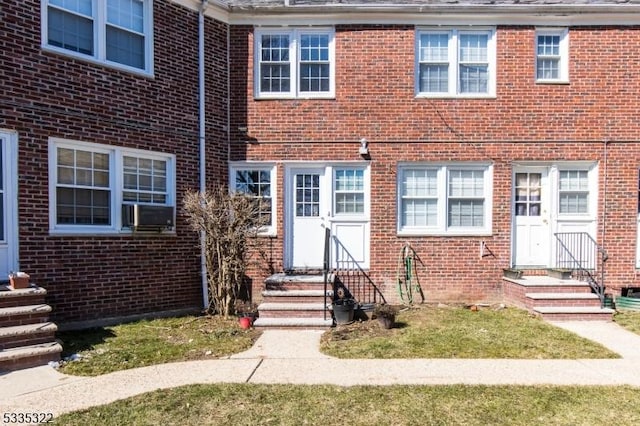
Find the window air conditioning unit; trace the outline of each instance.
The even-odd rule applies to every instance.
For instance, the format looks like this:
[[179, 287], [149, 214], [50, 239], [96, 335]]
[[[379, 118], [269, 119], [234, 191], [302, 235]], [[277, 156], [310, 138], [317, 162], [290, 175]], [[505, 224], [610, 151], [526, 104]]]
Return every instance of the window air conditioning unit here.
[[174, 225], [174, 206], [147, 205], [135, 204], [129, 205], [122, 205], [122, 217], [123, 227], [130, 227], [134, 229], [155, 229], [172, 228]]

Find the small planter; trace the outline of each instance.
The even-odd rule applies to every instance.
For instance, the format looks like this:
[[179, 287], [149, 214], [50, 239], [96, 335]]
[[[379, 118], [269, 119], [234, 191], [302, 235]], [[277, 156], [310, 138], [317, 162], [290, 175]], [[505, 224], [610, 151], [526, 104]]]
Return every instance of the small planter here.
[[386, 315], [384, 316], [378, 316], [377, 319], [381, 326], [385, 329], [390, 329], [394, 327], [395, 323], [395, 315]]
[[247, 316], [243, 316], [245, 317], [240, 317], [239, 320], [240, 327], [243, 329], [250, 329], [252, 326], [252, 322], [253, 324], [252, 318]]
[[333, 305], [333, 312], [336, 324], [348, 324], [352, 323], [354, 319], [355, 301], [352, 299], [341, 299], [335, 301]]
[[14, 289], [25, 289], [30, 287], [30, 276], [27, 274], [22, 272], [13, 273], [9, 274], [10, 285]]

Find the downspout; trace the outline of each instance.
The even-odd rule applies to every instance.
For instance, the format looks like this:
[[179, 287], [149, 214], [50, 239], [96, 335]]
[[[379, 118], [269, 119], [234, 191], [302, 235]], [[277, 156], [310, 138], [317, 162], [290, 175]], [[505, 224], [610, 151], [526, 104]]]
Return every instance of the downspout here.
[[[205, 159], [206, 153], [206, 147], [205, 138], [206, 134], [205, 101], [205, 55], [204, 32], [205, 23], [204, 18], [204, 13], [208, 6], [208, 0], [202, 0], [199, 10], [198, 23], [198, 75], [199, 113], [199, 158], [200, 162], [199, 169], [200, 173], [199, 178], [200, 193], [204, 193], [206, 189], [206, 176], [205, 169], [206, 163]], [[203, 310], [209, 309], [209, 299], [206, 260], [206, 235], [204, 231], [201, 231], [200, 240], [201, 254], [200, 252], [201, 264], [201, 280], [203, 303]]]

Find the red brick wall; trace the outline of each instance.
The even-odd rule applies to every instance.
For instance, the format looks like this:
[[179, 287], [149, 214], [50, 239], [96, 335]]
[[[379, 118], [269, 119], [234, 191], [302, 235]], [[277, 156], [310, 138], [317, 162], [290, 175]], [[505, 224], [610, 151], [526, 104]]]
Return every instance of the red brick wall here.
[[[640, 285], [635, 265], [638, 171], [640, 162], [639, 123], [640, 79], [632, 73], [640, 64], [640, 51], [628, 47], [640, 45], [640, 31], [635, 27], [597, 27], [570, 29], [570, 84], [535, 84], [534, 27], [497, 27], [497, 95], [495, 99], [420, 99], [414, 97], [414, 57], [415, 29], [411, 26], [336, 26], [336, 97], [330, 100], [254, 100], [253, 93], [252, 27], [232, 27], [232, 160], [359, 160], [358, 140], [368, 138], [371, 155], [371, 274], [377, 284], [384, 286], [386, 295], [393, 298], [398, 256], [403, 243], [410, 242], [426, 265], [418, 271], [428, 300], [493, 300], [499, 298], [501, 269], [509, 266], [511, 222], [510, 208], [512, 163], [519, 160], [537, 161], [574, 160], [599, 162], [599, 187], [598, 238], [602, 243], [603, 224], [606, 224], [604, 242], [609, 252], [607, 284], [617, 286]], [[450, 161], [494, 161], [493, 186], [493, 236], [487, 237], [398, 237], [396, 231], [396, 174], [398, 161]], [[279, 211], [278, 237], [271, 241], [282, 257], [283, 213]], [[278, 166], [280, 208], [283, 200], [283, 163]], [[494, 256], [480, 257], [480, 241], [484, 241]], [[248, 138], [235, 132], [237, 127], [248, 127]], [[604, 140], [609, 140], [607, 160], [604, 164]], [[606, 189], [606, 220], [602, 221]]]
[[[146, 77], [40, 50], [40, 0], [3, 3], [0, 14], [3, 29], [0, 37], [0, 127], [17, 131], [19, 139], [19, 213], [20, 267], [32, 276], [32, 281], [48, 289], [50, 302], [54, 308], [52, 319], [63, 322], [95, 319], [201, 306], [198, 237], [186, 225], [180, 206], [181, 195], [188, 189], [197, 189], [199, 185], [197, 40], [198, 14], [164, 0], [154, 0], [154, 77]], [[177, 165], [177, 223], [175, 235], [49, 236], [48, 217], [48, 140], [54, 137], [176, 154]], [[226, 181], [227, 140], [223, 128], [227, 119], [226, 25], [207, 18], [206, 34], [207, 112], [208, 176], [212, 184]]]

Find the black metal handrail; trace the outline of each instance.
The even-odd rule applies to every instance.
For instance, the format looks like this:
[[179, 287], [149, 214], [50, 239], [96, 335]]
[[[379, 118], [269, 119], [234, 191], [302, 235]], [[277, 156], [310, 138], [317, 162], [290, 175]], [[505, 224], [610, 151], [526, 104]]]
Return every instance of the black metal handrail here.
[[[599, 298], [601, 303], [601, 307], [604, 307], [605, 301], [605, 287], [604, 283], [605, 277], [605, 263], [608, 259], [608, 255], [605, 249], [597, 244], [597, 243], [587, 232], [568, 232], [564, 233], [555, 233], [556, 241], [556, 267], [562, 269], [573, 270], [578, 279], [586, 280], [594, 292]], [[599, 283], [596, 278], [600, 274]]]
[[330, 243], [331, 233], [329, 228], [325, 228], [324, 247], [323, 273], [324, 279], [324, 320], [327, 321], [328, 312], [328, 308], [329, 304], [327, 303], [328, 291], [328, 283], [331, 265], [331, 248]]
[[386, 303], [384, 296], [373, 282], [367, 272], [361, 267], [359, 263], [335, 235], [331, 237], [333, 243], [335, 259], [334, 278], [334, 299], [339, 287], [343, 287], [348, 295], [354, 299], [360, 305], [380, 303]]

